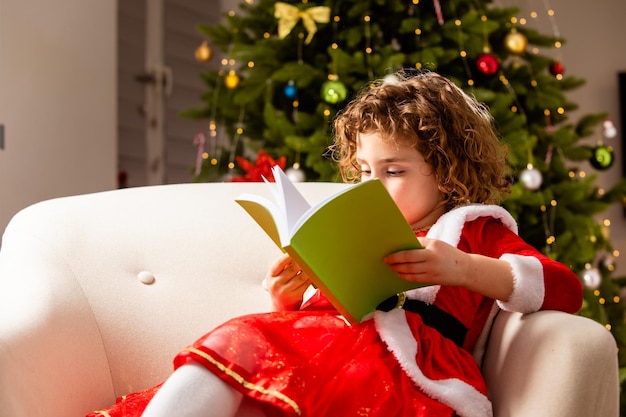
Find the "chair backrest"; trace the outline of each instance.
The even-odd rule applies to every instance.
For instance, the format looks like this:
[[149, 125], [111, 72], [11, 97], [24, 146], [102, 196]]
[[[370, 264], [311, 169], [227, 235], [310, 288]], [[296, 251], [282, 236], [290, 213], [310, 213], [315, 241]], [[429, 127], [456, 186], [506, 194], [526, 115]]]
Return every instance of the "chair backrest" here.
[[[35, 392], [45, 392], [66, 399], [70, 394], [79, 403], [96, 397], [106, 404], [118, 396], [154, 385], [170, 374], [172, 358], [180, 349], [230, 317], [270, 309], [269, 298], [260, 285], [270, 263], [281, 251], [234, 200], [241, 193], [250, 192], [269, 196], [267, 185], [260, 183], [213, 183], [172, 185], [129, 189], [51, 200], [31, 206], [17, 215], [6, 230], [0, 258], [0, 351], [0, 405], [24, 401]], [[312, 202], [340, 189], [341, 184], [303, 183], [298, 185]], [[31, 407], [31, 417], [37, 415], [34, 408], [47, 409], [48, 415], [75, 415], [66, 409], [57, 410], [43, 398]], [[30, 363], [33, 373], [23, 372], [24, 363]], [[61, 387], [55, 395], [51, 386]]]

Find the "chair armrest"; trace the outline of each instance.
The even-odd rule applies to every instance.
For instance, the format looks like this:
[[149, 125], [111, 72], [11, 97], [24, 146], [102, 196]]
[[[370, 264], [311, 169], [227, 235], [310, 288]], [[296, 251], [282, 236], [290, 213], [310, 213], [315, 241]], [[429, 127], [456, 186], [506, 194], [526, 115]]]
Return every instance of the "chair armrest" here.
[[609, 331], [597, 322], [586, 318], [555, 311], [543, 311], [525, 315], [501, 311], [494, 324], [483, 365], [483, 370], [496, 417], [590, 417], [595, 416], [610, 417], [619, 415], [619, 387], [616, 343]]
[[56, 251], [37, 238], [15, 227], [4, 241], [0, 258], [0, 415], [16, 417], [42, 417], [48, 415], [79, 417], [88, 409], [83, 399], [107, 395], [114, 396], [106, 355], [92, 311], [67, 263]]

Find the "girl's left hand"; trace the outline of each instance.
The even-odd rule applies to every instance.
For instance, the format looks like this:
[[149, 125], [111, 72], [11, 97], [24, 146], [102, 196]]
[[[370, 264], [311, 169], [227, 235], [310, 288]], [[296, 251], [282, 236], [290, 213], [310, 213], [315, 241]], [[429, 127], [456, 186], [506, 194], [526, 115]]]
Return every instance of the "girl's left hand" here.
[[387, 255], [384, 260], [401, 278], [408, 281], [440, 285], [458, 286], [464, 284], [471, 261], [468, 254], [440, 240], [418, 237], [423, 249], [404, 250]]
[[270, 294], [275, 311], [295, 310], [299, 308], [302, 302], [304, 293], [310, 284], [309, 278], [293, 260], [287, 254], [283, 254], [271, 265], [263, 282], [263, 286]]

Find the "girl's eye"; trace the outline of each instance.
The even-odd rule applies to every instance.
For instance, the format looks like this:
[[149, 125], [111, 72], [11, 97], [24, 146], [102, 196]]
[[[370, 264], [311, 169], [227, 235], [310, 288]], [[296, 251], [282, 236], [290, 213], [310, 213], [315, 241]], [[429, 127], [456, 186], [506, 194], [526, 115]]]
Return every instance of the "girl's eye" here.
[[387, 170], [387, 175], [392, 176], [399, 176], [403, 174], [405, 172], [401, 170]]

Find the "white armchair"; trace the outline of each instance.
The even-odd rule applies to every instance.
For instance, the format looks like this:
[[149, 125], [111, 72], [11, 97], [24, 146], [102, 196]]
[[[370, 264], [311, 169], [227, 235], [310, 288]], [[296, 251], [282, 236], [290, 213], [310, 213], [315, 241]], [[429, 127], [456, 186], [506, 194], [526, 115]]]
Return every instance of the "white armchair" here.
[[[144, 187], [49, 200], [32, 206], [17, 214], [5, 231], [0, 252], [0, 415], [8, 417], [79, 417], [113, 403], [116, 397], [152, 386], [169, 376], [173, 355], [208, 330], [230, 317], [269, 309], [269, 298], [259, 284], [270, 262], [279, 254], [278, 249], [232, 199], [243, 192], [267, 193], [264, 183], [215, 183]], [[592, 320], [549, 310], [524, 316], [501, 312], [493, 328], [483, 367], [496, 417], [609, 417], [618, 415], [619, 397], [616, 345], [608, 330]], [[312, 202], [338, 189], [340, 184], [304, 183], [298, 185]]]

